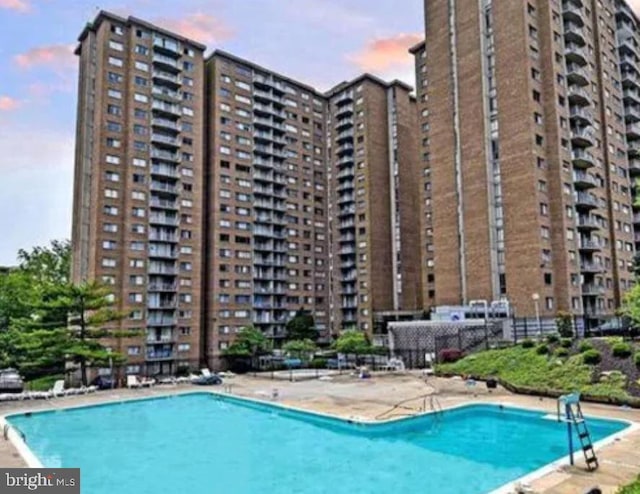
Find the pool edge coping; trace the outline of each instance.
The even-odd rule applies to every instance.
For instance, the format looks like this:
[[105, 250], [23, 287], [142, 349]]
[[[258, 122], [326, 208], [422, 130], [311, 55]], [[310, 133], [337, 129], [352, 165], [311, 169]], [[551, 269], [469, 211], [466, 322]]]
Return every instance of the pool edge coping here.
[[[320, 411], [306, 409], [291, 405], [258, 398], [237, 395], [215, 390], [175, 390], [164, 395], [139, 397], [122, 398], [95, 403], [57, 407], [31, 411], [27, 410], [0, 415], [0, 426], [4, 427], [8, 425], [7, 438], [18, 451], [29, 468], [44, 468], [41, 462], [20, 435], [19, 430], [6, 419], [12, 416], [23, 415], [30, 413], [34, 414], [79, 409], [141, 401], [147, 401], [187, 395], [209, 394], [245, 402], [264, 405], [272, 407], [327, 419], [340, 421], [347, 424], [364, 425], [388, 425], [438, 413], [438, 411], [427, 411], [406, 417], [400, 417], [383, 420], [373, 420], [358, 416], [344, 417]], [[511, 494], [516, 486], [528, 484], [558, 470], [561, 466], [568, 466], [571, 455], [567, 455], [511, 481], [485, 494]], [[621, 418], [605, 418], [587, 413], [585, 417], [594, 419], [625, 423], [627, 427], [592, 444], [596, 452], [604, 447], [616, 442], [633, 432], [640, 430], [640, 422]], [[482, 405], [504, 406], [526, 411], [541, 412], [549, 412], [538, 408], [525, 407], [509, 401], [471, 401], [442, 407], [441, 412], [451, 411], [456, 409]]]

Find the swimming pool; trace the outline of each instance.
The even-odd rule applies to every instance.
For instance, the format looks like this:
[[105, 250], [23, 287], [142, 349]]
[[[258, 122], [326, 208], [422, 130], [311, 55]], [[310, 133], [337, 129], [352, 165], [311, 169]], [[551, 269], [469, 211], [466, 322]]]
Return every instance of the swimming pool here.
[[[45, 467], [81, 467], [83, 494], [146, 494], [179, 493], [288, 494], [422, 492], [444, 494], [471, 494], [486, 493], [566, 455], [567, 451], [566, 425], [546, 418], [544, 413], [494, 405], [469, 405], [448, 410], [438, 416], [429, 415], [381, 424], [359, 424], [236, 398], [208, 393], [191, 393], [175, 396], [5, 417], [25, 434], [28, 446]], [[625, 422], [590, 419], [588, 423], [595, 441], [620, 431], [629, 425]]]

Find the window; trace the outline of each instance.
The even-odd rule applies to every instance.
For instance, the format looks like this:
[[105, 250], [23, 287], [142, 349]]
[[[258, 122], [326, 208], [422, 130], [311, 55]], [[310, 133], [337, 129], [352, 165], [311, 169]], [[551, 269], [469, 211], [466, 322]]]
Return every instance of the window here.
[[112, 72], [108, 72], [108, 81], [112, 83], [121, 83], [123, 80], [123, 76], [119, 74]]
[[143, 55], [148, 55], [149, 51], [148, 48], [142, 45], [137, 44], [135, 47], [135, 53]]
[[122, 92], [114, 89], [108, 89], [108, 96], [115, 99], [122, 99]]
[[118, 67], [123, 67], [123, 61], [121, 58], [110, 56], [108, 59], [108, 63], [113, 66]]
[[136, 60], [134, 65], [136, 69], [142, 71], [147, 72], [149, 71], [149, 67], [147, 63], [141, 62]]
[[122, 43], [111, 40], [109, 42], [109, 48], [110, 48], [117, 51], [123, 51], [124, 47]]
[[139, 93], [135, 93], [134, 98], [135, 101], [143, 103], [147, 103], [148, 101], [148, 97], [145, 95]]
[[107, 107], [107, 113], [111, 115], [120, 116], [122, 113], [121, 109], [119, 106], [110, 104]]

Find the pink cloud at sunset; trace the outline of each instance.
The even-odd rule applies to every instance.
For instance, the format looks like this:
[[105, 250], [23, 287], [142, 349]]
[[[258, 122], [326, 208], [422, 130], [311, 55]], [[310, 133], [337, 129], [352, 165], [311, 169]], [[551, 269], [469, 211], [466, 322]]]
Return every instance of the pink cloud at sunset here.
[[171, 18], [159, 18], [155, 20], [157, 24], [169, 30], [174, 31], [189, 39], [208, 45], [228, 39], [233, 36], [234, 31], [221, 20], [211, 15], [203, 13], [194, 13], [183, 17]]
[[67, 68], [76, 64], [75, 58], [73, 54], [74, 45], [50, 45], [33, 48], [23, 53], [14, 56], [15, 63], [21, 68], [26, 69], [30, 69], [34, 67], [45, 66], [56, 68]]
[[8, 96], [0, 96], [0, 111], [11, 111], [17, 109], [20, 105], [19, 101], [15, 99]]
[[11, 10], [22, 13], [27, 13], [30, 9], [30, 4], [25, 0], [0, 0], [0, 9], [6, 9]]
[[350, 61], [356, 64], [361, 70], [369, 72], [379, 72], [394, 68], [405, 66], [409, 66], [413, 64], [413, 60], [408, 51], [410, 47], [423, 40], [424, 35], [415, 33], [402, 33], [395, 36], [384, 38], [377, 38], [369, 41], [363, 49], [359, 53], [352, 54], [347, 57]]

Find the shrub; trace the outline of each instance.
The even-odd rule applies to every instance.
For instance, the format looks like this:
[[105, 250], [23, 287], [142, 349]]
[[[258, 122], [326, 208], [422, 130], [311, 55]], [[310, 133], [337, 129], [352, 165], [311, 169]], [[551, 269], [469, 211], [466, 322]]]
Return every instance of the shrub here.
[[628, 358], [632, 353], [632, 347], [628, 343], [620, 342], [612, 345], [612, 352], [614, 357], [621, 358]]
[[554, 353], [556, 357], [568, 357], [569, 355], [569, 351], [568, 349], [563, 347], [560, 347], [556, 349]]
[[309, 364], [311, 368], [318, 369], [322, 369], [326, 368], [327, 364], [327, 359], [323, 358], [314, 358]]
[[589, 365], [594, 365], [598, 364], [601, 360], [601, 356], [600, 352], [594, 349], [590, 349], [583, 352], [582, 358], [584, 364]]
[[563, 312], [559, 312], [556, 317], [556, 326], [561, 337], [567, 338], [571, 338], [573, 335], [573, 329], [572, 318], [571, 314]]
[[636, 367], [640, 369], [640, 352], [639, 352], [635, 354], [634, 359], [634, 360]]
[[564, 338], [560, 340], [560, 345], [564, 348], [571, 348], [573, 341], [569, 338]]
[[558, 335], [554, 334], [551, 334], [546, 337], [546, 339], [547, 343], [552, 344], [557, 343], [559, 340], [560, 339]]
[[533, 340], [525, 339], [527, 340], [522, 341], [521, 346], [524, 348], [532, 348], [536, 345], [535, 344]]
[[548, 345], [544, 344], [540, 344], [540, 345], [536, 347], [536, 353], [540, 355], [544, 355], [549, 353], [549, 349]]
[[439, 352], [439, 362], [444, 363], [452, 363], [458, 361], [463, 357], [463, 352], [457, 349], [450, 348], [448, 349], [444, 349]]
[[588, 341], [584, 341], [579, 344], [578, 349], [580, 353], [584, 353], [588, 351], [593, 349], [593, 345], [589, 342]]

